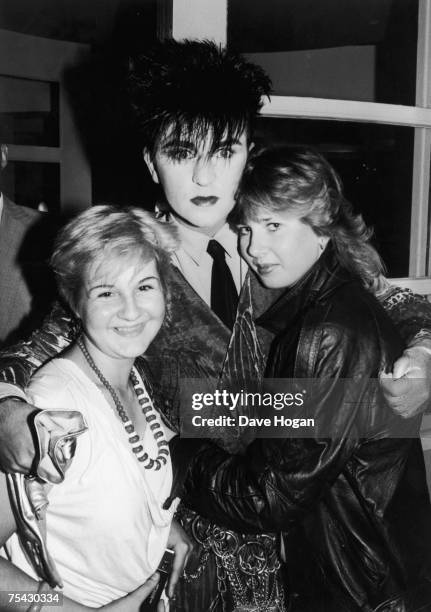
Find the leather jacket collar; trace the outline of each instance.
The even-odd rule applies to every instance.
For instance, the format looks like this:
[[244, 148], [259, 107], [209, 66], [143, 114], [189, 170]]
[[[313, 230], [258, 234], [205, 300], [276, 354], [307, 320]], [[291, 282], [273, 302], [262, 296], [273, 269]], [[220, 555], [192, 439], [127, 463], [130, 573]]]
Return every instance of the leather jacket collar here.
[[335, 251], [331, 243], [329, 243], [321, 256], [305, 275], [292, 286], [288, 288], [266, 312], [256, 319], [256, 324], [273, 333], [277, 334], [289, 327], [298, 315], [317, 302], [323, 301], [334, 291], [342, 285], [357, 280], [353, 274], [339, 264]]

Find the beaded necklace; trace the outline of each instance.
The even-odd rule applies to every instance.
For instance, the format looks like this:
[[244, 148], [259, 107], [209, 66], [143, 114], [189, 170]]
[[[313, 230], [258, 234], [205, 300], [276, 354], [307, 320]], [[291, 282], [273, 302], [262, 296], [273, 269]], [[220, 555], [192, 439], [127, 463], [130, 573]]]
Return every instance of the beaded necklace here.
[[149, 457], [144, 448], [131, 420], [125, 410], [116, 392], [98, 368], [87, 349], [81, 336], [76, 342], [88, 364], [112, 398], [119, 416], [128, 435], [128, 440], [138, 461], [142, 463], [144, 468], [149, 469], [159, 470], [163, 464], [166, 464], [169, 453], [168, 443], [165, 438], [155, 409], [152, 402], [139, 378], [133, 369], [130, 374], [130, 378], [143, 413], [153, 435], [159, 449], [157, 457], [154, 459]]

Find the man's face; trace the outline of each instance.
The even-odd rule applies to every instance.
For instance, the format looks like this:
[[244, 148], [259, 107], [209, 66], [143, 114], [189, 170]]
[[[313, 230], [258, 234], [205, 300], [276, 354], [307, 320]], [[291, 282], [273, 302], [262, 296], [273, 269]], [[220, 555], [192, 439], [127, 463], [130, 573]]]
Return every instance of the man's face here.
[[160, 143], [153, 158], [146, 154], [144, 156], [154, 181], [161, 184], [172, 212], [179, 221], [209, 235], [214, 235], [224, 224], [228, 215], [234, 206], [234, 197], [247, 160], [248, 150], [247, 136], [245, 132], [233, 142], [221, 142], [216, 150], [213, 149], [211, 135], [198, 145], [185, 138], [179, 142], [168, 134]]

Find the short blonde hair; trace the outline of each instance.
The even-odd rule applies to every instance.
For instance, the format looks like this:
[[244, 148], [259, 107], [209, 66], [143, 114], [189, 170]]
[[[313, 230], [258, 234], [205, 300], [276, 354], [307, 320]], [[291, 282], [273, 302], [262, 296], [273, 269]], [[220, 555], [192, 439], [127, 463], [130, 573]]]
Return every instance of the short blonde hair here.
[[144, 263], [154, 260], [160, 277], [168, 312], [170, 304], [170, 297], [166, 281], [166, 270], [170, 263], [169, 254], [179, 247], [175, 228], [156, 219], [153, 214], [136, 207], [121, 208], [111, 205], [97, 205], [86, 210], [70, 221], [59, 233], [56, 239], [51, 264], [56, 276], [59, 292], [73, 312], [77, 310], [84, 287], [84, 277], [91, 267], [106, 260], [119, 259], [134, 257], [141, 258]]

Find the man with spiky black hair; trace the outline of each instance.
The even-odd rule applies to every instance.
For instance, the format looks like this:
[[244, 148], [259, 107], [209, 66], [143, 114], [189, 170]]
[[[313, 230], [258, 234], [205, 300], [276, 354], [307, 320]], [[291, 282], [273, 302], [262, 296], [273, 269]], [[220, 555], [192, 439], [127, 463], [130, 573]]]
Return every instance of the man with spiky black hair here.
[[217, 149], [221, 141], [238, 139], [244, 131], [250, 137], [257, 115], [263, 103], [263, 96], [268, 96], [270, 91], [270, 79], [260, 67], [245, 60], [242, 56], [232, 53], [210, 41], [187, 40], [180, 42], [169, 40], [152, 47], [149, 51], [131, 59], [129, 73], [129, 94], [143, 148], [154, 154], [162, 139], [169, 133], [177, 138], [187, 137], [195, 143], [204, 142], [210, 133], [213, 152]]
[[[176, 263], [187, 280], [199, 295], [219, 313], [211, 295], [214, 258], [208, 251], [208, 242], [218, 241], [237, 293], [241, 287], [246, 270], [239, 257], [236, 245], [236, 237], [225, 222], [234, 205], [234, 197], [247, 159], [254, 122], [263, 102], [263, 97], [269, 95], [270, 81], [261, 68], [211, 42], [189, 40], [178, 42], [172, 40], [161, 44], [131, 61], [129, 76], [129, 91], [146, 163], [154, 180], [162, 185], [166, 200], [159, 206], [178, 227], [182, 246], [176, 257]], [[234, 326], [235, 302], [233, 297], [232, 311], [220, 317], [230, 327]]]

